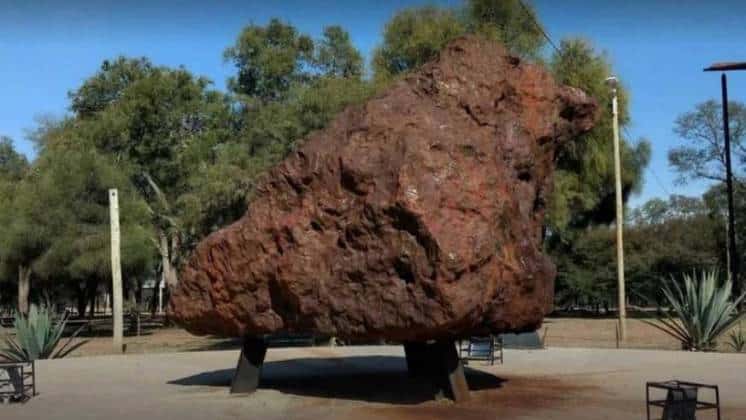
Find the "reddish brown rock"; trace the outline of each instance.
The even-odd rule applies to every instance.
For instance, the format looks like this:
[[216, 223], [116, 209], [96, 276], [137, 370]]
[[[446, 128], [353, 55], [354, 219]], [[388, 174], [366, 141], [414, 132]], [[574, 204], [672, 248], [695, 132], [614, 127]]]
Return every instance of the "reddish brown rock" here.
[[281, 331], [308, 332], [344, 337], [378, 337], [396, 340], [418, 340], [459, 337], [478, 333], [516, 331], [537, 328], [552, 304], [555, 268], [541, 250], [544, 209], [552, 184], [555, 154], [562, 141], [592, 127], [596, 106], [582, 91], [557, 85], [545, 70], [512, 57], [495, 43], [469, 37], [453, 41], [437, 59], [365, 104], [342, 112], [325, 130], [312, 134], [296, 152], [274, 168], [260, 185], [242, 220], [209, 236], [198, 247], [181, 274], [180, 283], [171, 298], [171, 316], [191, 332], [228, 336], [259, 335]]

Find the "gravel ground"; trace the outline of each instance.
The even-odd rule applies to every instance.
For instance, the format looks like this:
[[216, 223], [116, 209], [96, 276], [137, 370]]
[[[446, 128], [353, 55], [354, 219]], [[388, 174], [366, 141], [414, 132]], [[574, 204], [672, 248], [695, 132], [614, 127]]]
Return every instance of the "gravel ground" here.
[[[230, 396], [227, 388], [238, 354], [237, 350], [87, 357], [47, 361], [38, 364], [38, 396], [24, 405], [0, 406], [0, 419], [126, 420], [137, 419], [356, 419], [572, 419], [644, 419], [644, 381], [676, 378], [720, 384], [724, 419], [746, 419], [746, 355], [713, 353], [701, 354], [668, 351], [554, 348], [534, 351], [506, 350], [504, 365], [488, 366], [472, 362], [467, 369], [473, 400], [464, 404], [433, 400], [428, 384], [407, 378], [402, 348], [393, 346], [270, 349], [260, 390], [250, 396]], [[715, 418], [702, 414], [698, 419]]]

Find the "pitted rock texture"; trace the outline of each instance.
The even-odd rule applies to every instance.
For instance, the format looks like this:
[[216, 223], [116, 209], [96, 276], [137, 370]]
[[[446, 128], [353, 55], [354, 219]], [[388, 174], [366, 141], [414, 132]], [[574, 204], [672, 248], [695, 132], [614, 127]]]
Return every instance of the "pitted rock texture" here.
[[552, 187], [555, 153], [563, 142], [593, 127], [597, 105], [580, 90], [558, 86], [544, 69], [508, 55], [499, 44], [473, 37], [456, 39], [435, 60], [361, 106], [349, 108], [322, 131], [311, 134], [297, 151], [273, 168], [259, 185], [243, 219], [201, 241], [184, 269], [170, 302], [171, 317], [193, 333], [227, 336], [260, 335], [278, 332], [308, 332], [348, 338], [383, 338], [393, 340], [422, 340], [535, 329], [552, 306], [555, 267], [541, 251], [544, 208]]

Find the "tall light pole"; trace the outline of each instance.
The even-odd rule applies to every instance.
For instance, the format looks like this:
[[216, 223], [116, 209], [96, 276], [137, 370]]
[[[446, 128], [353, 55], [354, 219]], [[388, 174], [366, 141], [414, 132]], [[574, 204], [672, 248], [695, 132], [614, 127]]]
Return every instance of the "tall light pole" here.
[[739, 282], [738, 273], [738, 265], [739, 259], [737, 253], [734, 214], [733, 180], [731, 160], [731, 148], [729, 124], [728, 105], [727, 78], [725, 72], [735, 70], [746, 70], [746, 62], [739, 63], [716, 63], [704, 69], [705, 72], [712, 71], [722, 71], [721, 78], [722, 104], [724, 139], [724, 148], [726, 172], [726, 182], [728, 209], [728, 219], [727, 224], [729, 264], [728, 270], [736, 291], [736, 296], [743, 292], [743, 285]]
[[626, 336], [626, 298], [624, 268], [623, 233], [623, 204], [621, 174], [621, 163], [619, 133], [618, 118], [617, 81], [616, 77], [612, 76], [606, 79], [607, 84], [612, 88], [612, 95], [613, 139], [615, 171], [616, 207], [616, 235], [617, 267], [618, 289], [618, 327], [619, 341], [624, 343]]

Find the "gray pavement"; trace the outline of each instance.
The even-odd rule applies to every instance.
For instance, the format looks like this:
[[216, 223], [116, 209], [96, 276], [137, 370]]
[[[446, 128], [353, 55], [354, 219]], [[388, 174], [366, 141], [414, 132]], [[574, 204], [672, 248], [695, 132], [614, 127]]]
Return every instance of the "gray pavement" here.
[[[446, 401], [432, 401], [432, 390], [428, 384], [407, 377], [402, 348], [391, 346], [269, 349], [261, 390], [249, 396], [230, 396], [228, 386], [239, 351], [224, 351], [91, 357], [44, 361], [38, 364], [38, 396], [25, 405], [0, 406], [0, 419], [128, 420], [137, 419], [382, 419], [386, 418], [407, 419], [643, 419], [645, 414], [644, 381], [676, 378], [720, 384], [724, 419], [746, 419], [746, 355], [635, 350], [580, 349], [506, 350], [504, 365], [486, 366], [480, 362], [469, 364], [467, 374], [472, 390], [472, 401], [459, 405]], [[716, 418], [703, 413], [698, 419]]]

